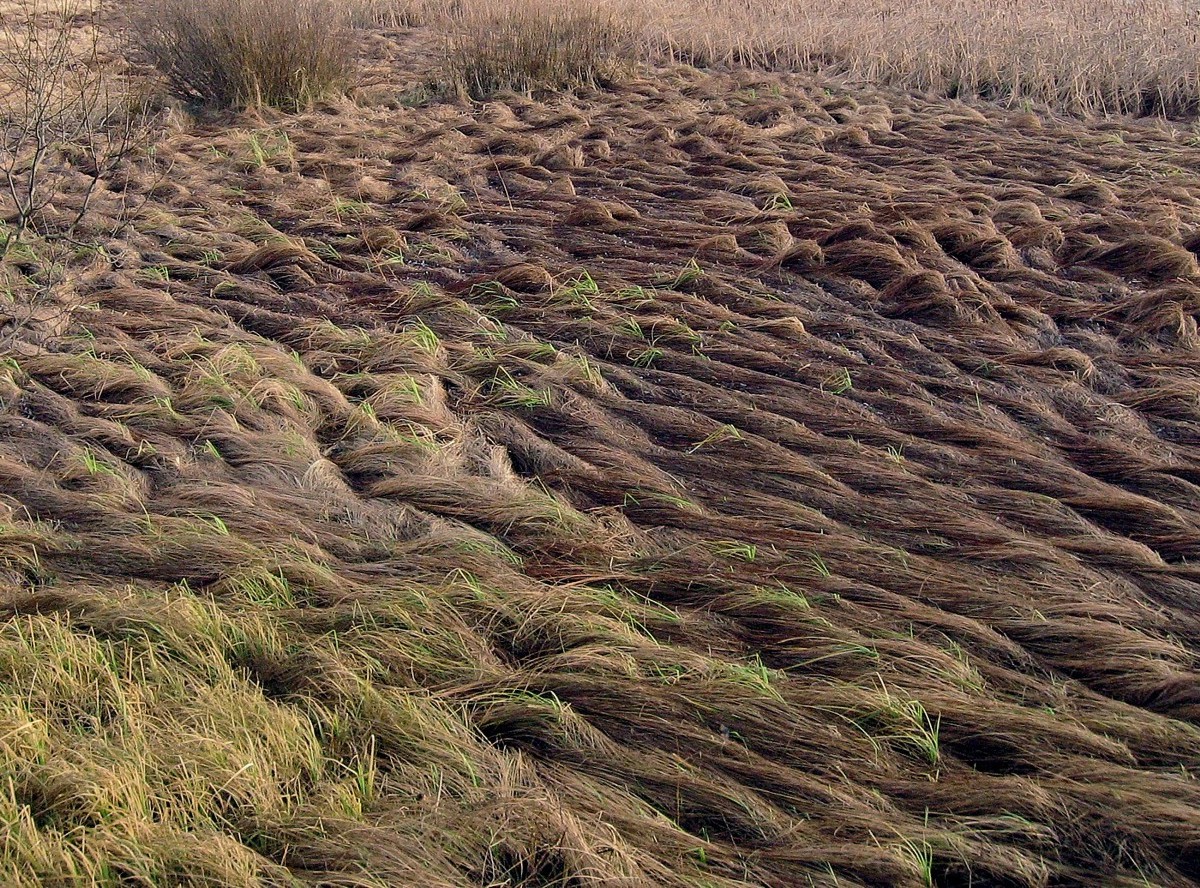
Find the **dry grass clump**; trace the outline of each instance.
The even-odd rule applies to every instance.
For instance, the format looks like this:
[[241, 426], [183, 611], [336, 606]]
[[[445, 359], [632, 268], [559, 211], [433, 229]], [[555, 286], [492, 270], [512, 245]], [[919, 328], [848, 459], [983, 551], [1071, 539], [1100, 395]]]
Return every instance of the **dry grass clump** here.
[[576, 4], [570, 0], [527, 0], [523, 2], [479, 2], [450, 15], [447, 66], [450, 79], [467, 94], [476, 98], [507, 90], [522, 92], [568, 88], [610, 81], [636, 58], [640, 35], [637, 12], [621, 3]]
[[448, 14], [452, 10], [460, 6], [460, 0], [449, 2], [445, 0], [358, 0], [351, 4], [351, 14], [354, 25], [360, 28], [368, 28], [378, 26], [393, 28], [407, 28], [421, 26]]
[[134, 39], [165, 77], [172, 91], [183, 100], [202, 105], [225, 107], [268, 105], [290, 110], [302, 107], [348, 86], [355, 68], [354, 44], [350, 36], [351, 7], [328, 0], [152, 0], [134, 16]]
[[98, 0], [18, 0], [0, 6], [0, 349], [8, 345], [19, 329], [32, 322], [51, 322], [65, 311], [61, 298], [73, 258], [95, 251], [88, 220], [93, 203], [154, 138], [153, 117], [144, 98], [113, 58], [104, 28], [103, 8]]

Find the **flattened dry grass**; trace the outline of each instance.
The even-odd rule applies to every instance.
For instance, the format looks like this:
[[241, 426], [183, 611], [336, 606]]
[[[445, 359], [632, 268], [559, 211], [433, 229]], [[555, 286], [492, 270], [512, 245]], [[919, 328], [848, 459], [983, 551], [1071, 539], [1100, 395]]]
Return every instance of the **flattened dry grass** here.
[[639, 55], [639, 13], [634, 7], [610, 2], [583, 4], [562, 0], [544, 0], [538, 3], [475, 3], [466, 5], [452, 20], [446, 53], [447, 77], [471, 96], [481, 98], [502, 90], [528, 92], [533, 89], [554, 90], [606, 83], [632, 68]]
[[[188, 884], [510, 886], [940, 886], [1199, 885], [1200, 598], [1200, 265], [1199, 146], [1182, 128], [1038, 118], [806, 76], [666, 67], [606, 87], [408, 106], [385, 94], [284, 114], [259, 109], [226, 128], [185, 123], [97, 190], [89, 249], [66, 255], [72, 287], [66, 312], [24, 324], [0, 359], [0, 866], [12, 885]], [[428, 38], [395, 30], [370, 35], [379, 57], [411, 59]], [[3, 262], [7, 280], [36, 277], [47, 257], [23, 251]], [[434, 58], [393, 89], [431, 74]]]

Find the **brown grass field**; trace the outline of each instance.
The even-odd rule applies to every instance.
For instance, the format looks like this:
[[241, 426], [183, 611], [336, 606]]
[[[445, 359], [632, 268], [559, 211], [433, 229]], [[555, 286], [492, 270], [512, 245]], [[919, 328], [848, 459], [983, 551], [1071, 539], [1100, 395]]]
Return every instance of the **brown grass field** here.
[[[1070, 117], [819, 73], [645, 61], [606, 86], [471, 99], [431, 95], [441, 67], [436, 26], [395, 21], [357, 32], [366, 69], [357, 92], [295, 112], [168, 113], [154, 148], [99, 182], [85, 222], [68, 241], [30, 238], [0, 263], [7, 304], [49, 290], [35, 313], [0, 323], [0, 884], [7, 886], [278, 886], [480, 888], [899, 886], [905, 888], [1200, 886], [1200, 144], [1187, 120]], [[40, 225], [72, 215], [86, 188], [86, 159], [68, 166]]]

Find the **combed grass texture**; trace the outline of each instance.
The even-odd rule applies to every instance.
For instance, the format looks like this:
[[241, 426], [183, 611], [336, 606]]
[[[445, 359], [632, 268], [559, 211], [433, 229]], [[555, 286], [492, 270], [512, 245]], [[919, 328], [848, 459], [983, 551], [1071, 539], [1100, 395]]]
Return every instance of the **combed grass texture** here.
[[[416, 28], [374, 5], [353, 37], [365, 84], [353, 98], [170, 120], [153, 152], [134, 155], [89, 189], [86, 159], [65, 151], [52, 212], [86, 217], [73, 238], [29, 237], [0, 266], [0, 883], [19, 887], [140, 885], [718, 888], [1200, 885], [1200, 571], [1200, 145], [1188, 127], [1164, 121], [1070, 119], [814, 74], [645, 62], [608, 83], [431, 98], [446, 33], [434, 16]], [[55, 312], [10, 318], [6, 307], [52, 275]]]

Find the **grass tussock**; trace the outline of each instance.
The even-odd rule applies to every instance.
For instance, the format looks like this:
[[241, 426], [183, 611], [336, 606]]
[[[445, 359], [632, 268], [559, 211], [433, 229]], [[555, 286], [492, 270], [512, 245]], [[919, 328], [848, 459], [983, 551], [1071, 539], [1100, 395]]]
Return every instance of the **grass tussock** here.
[[134, 40], [157, 67], [176, 96], [189, 103], [215, 107], [273, 106], [285, 109], [298, 109], [347, 87], [352, 80], [356, 62], [351, 30], [352, 6], [327, 0], [152, 0], [133, 16]]
[[484, 2], [472, 4], [452, 15], [446, 51], [447, 74], [452, 83], [475, 99], [501, 91], [552, 90], [607, 83], [632, 64], [637, 57], [640, 39], [639, 13], [618, 3], [577, 4], [567, 0], [527, 0], [523, 2]]

